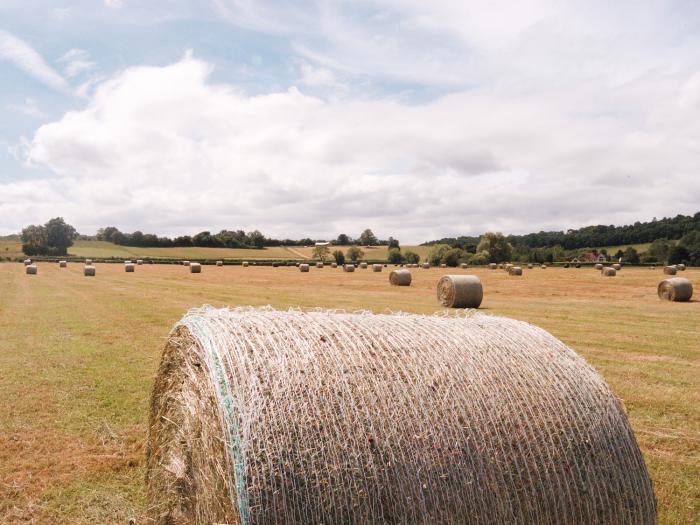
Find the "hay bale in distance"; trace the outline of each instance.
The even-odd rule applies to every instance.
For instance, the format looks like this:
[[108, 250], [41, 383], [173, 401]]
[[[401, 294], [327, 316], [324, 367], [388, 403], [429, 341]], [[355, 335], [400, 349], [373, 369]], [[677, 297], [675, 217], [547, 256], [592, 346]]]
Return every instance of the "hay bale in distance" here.
[[693, 293], [693, 288], [692, 284], [688, 279], [680, 277], [671, 277], [673, 278], [664, 279], [658, 286], [657, 291], [659, 298], [670, 301], [681, 302], [689, 301], [692, 297]]
[[602, 270], [604, 266], [600, 263], [596, 263], [594, 267], [597, 270]]
[[141, 265], [143, 264], [143, 260], [141, 259], [137, 259], [136, 262], [137, 265]]
[[67, 266], [67, 261], [63, 260], [62, 260], [60, 261], [59, 262], [59, 268], [66, 268]]
[[204, 308], [190, 311], [176, 326], [166, 345], [151, 396], [146, 463], [148, 517], [154, 525], [175, 524], [249, 523], [258, 525], [355, 524], [557, 523], [653, 525], [657, 520], [652, 484], [624, 410], [601, 376], [572, 350], [543, 330], [523, 322], [487, 315], [456, 316], [381, 315], [248, 309], [222, 310]]
[[448, 266], [444, 263], [441, 263], [440, 266], [440, 268], [445, 268]]
[[533, 269], [534, 267], [535, 266], [531, 263], [530, 262], [527, 266], [528, 269]]
[[343, 270], [346, 272], [350, 272], [350, 273], [355, 271], [355, 266], [351, 264], [346, 264], [344, 265], [343, 266]]
[[85, 259], [85, 265], [89, 265], [88, 266], [93, 264], [93, 260], [91, 259]]
[[367, 269], [368, 267], [368, 263], [366, 262], [362, 262], [358, 264], [361, 269]]
[[247, 261], [243, 261], [242, 263], [242, 267], [247, 267], [249, 266], [249, 262]]
[[135, 265], [132, 263], [126, 263], [124, 266], [126, 274], [127, 273], [133, 273], [135, 270]]
[[94, 266], [90, 265], [86, 265], [84, 268], [84, 276], [96, 276], [96, 269]]
[[324, 268], [324, 263], [322, 262], [316, 262], [315, 267], [316, 265], [316, 268], [320, 269]]
[[189, 266], [191, 265], [190, 261], [186, 260], [181, 263], [185, 266]]
[[604, 267], [601, 273], [604, 276], [615, 276], [617, 271], [616, 270], [615, 268], [611, 267]]
[[509, 270], [509, 275], [516, 276], [522, 276], [523, 272], [522, 268], [518, 266], [512, 266]]
[[483, 288], [480, 280], [477, 276], [471, 275], [446, 275], [441, 278], [437, 285], [437, 296], [438, 300], [443, 306], [453, 308], [478, 308], [482, 301], [483, 297]]
[[223, 261], [221, 260], [217, 260], [216, 262], [216, 266], [219, 267], [223, 267]]
[[547, 269], [547, 265], [545, 264], [543, 264], [539, 267], [542, 269]]
[[468, 263], [461, 263], [460, 266], [461, 269], [468, 269], [469, 267]]
[[201, 265], [202, 264], [194, 262], [189, 265], [190, 267], [190, 273], [201, 273], [202, 270]]
[[273, 268], [276, 268], [280, 266], [282, 264], [278, 262], [273, 262], [272, 265]]
[[331, 262], [331, 268], [337, 268], [338, 266], [337, 262], [333, 262], [332, 264]]
[[497, 269], [497, 264], [495, 263], [489, 263], [489, 269], [493, 270]]
[[676, 266], [665, 266], [663, 272], [664, 274], [669, 275], [676, 275], [677, 271], [677, 270]]
[[576, 263], [575, 266], [575, 268], [581, 268], [581, 263]]
[[682, 263], [680, 263], [676, 265], [678, 271], [685, 271], [686, 269], [686, 265]]
[[25, 259], [23, 263], [24, 263], [25, 266], [28, 266], [32, 264], [32, 263], [31, 259]]
[[384, 267], [380, 264], [373, 264], [372, 267], [373, 272], [381, 272], [383, 268]]
[[616, 271], [620, 271], [622, 267], [622, 265], [618, 263], [616, 263], [612, 265], [612, 268], [616, 270]]
[[422, 263], [421, 266], [422, 269], [430, 269], [431, 266], [430, 263], [426, 262], [424, 263]]
[[37, 275], [38, 273], [38, 267], [34, 264], [30, 264], [25, 266], [25, 271], [27, 275]]
[[565, 268], [569, 268], [570, 266], [570, 264], [568, 263], [566, 263], [562, 266]]
[[304, 263], [305, 264], [300, 264], [299, 267], [300, 272], [304, 273], [308, 273], [309, 271], [309, 265]]
[[389, 276], [389, 280], [392, 285], [399, 286], [410, 286], [412, 280], [412, 276], [410, 271], [406, 269], [400, 269], [391, 271]]

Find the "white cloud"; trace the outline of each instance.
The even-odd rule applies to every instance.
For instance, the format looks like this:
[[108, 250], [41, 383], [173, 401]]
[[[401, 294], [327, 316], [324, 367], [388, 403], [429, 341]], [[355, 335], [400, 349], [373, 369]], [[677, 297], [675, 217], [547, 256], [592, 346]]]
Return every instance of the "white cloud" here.
[[69, 87], [64, 78], [49, 66], [37, 52], [25, 42], [6, 32], [0, 30], [0, 60], [6, 60], [43, 83], [52, 88], [61, 91], [68, 91]]
[[52, 193], [40, 216], [65, 215], [85, 232], [112, 222], [123, 228], [175, 233], [227, 227], [258, 228], [271, 235], [327, 237], [345, 231], [353, 235], [370, 226], [381, 236], [395, 235], [405, 242], [494, 229], [521, 232], [603, 222], [617, 223], [681, 212], [695, 212], [700, 198], [700, 180], [694, 175], [700, 158], [700, 120], [677, 105], [685, 77], [608, 90], [603, 101], [597, 83], [585, 84], [566, 93], [503, 95], [494, 89], [465, 90], [422, 104], [406, 104], [396, 100], [345, 99], [337, 101], [309, 96], [295, 89], [258, 96], [244, 96], [235, 86], [210, 83], [210, 65], [188, 56], [168, 67], [134, 67], [97, 86], [87, 107], [39, 128], [27, 149], [28, 162], [53, 172], [33, 193], [18, 182], [0, 206], [0, 215], [24, 222], [36, 221], [34, 202]]
[[123, 7], [123, 0], [104, 0], [104, 5], [109, 8], [114, 9], [119, 9]]
[[63, 69], [65, 75], [70, 78], [78, 75], [95, 67], [95, 63], [90, 60], [91, 58], [90, 54], [85, 50], [73, 48], [60, 57], [57, 62], [64, 64]]
[[38, 118], [42, 118], [47, 116], [38, 106], [37, 101], [31, 98], [26, 98], [22, 105], [16, 104], [8, 104], [7, 108], [14, 111], [33, 117]]
[[300, 83], [307, 86], [314, 87], [338, 87], [339, 83], [334, 73], [328, 69], [320, 67], [316, 67], [307, 63], [302, 63], [300, 66]]

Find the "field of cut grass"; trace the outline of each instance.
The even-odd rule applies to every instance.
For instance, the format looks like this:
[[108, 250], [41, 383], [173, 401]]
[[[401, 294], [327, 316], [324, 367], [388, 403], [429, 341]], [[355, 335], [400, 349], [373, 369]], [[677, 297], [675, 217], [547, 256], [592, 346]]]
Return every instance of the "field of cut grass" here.
[[[102, 241], [95, 241], [79, 240], [68, 250], [71, 254], [82, 257], [105, 258], [113, 257], [118, 258], [132, 258], [143, 257], [182, 259], [248, 259], [252, 260], [267, 259], [300, 259], [312, 257], [313, 247], [294, 246], [290, 247], [268, 247], [261, 250], [195, 247], [153, 248], [145, 248], [122, 246]], [[371, 260], [376, 259], [385, 260], [387, 256], [387, 246], [362, 248], [367, 259]], [[430, 247], [424, 246], [410, 246], [402, 248], [404, 251], [409, 250], [416, 252], [423, 258], [427, 256]], [[330, 251], [339, 250], [346, 252], [349, 246], [332, 246]]]
[[595, 248], [599, 251], [605, 249], [609, 255], [614, 255], [618, 250], [625, 251], [629, 247], [633, 248], [640, 254], [641, 254], [647, 251], [651, 243], [640, 243], [638, 244], [619, 245], [602, 247]]
[[21, 243], [17, 240], [13, 239], [6, 239], [0, 238], [0, 257], [7, 258], [11, 258], [22, 257], [23, 255], [21, 247]]
[[[435, 286], [444, 269], [414, 270], [414, 284], [408, 288], [390, 287], [387, 274], [361, 270], [349, 274], [329, 267], [302, 274], [295, 268], [205, 266], [201, 274], [191, 274], [182, 266], [146, 265], [127, 275], [120, 265], [98, 264], [96, 278], [82, 277], [82, 265], [72, 264], [62, 271], [56, 264], [40, 263], [38, 276], [26, 276], [20, 263], [3, 263], [0, 272], [0, 523], [123, 524], [131, 517], [144, 524], [144, 448], [149, 394], [161, 351], [171, 326], [190, 308], [203, 305], [267, 305], [403, 311], [429, 313], [440, 310], [435, 300]], [[700, 302], [664, 303], [656, 297], [655, 287], [662, 278], [661, 270], [623, 269], [615, 278], [603, 278], [594, 269], [527, 269], [521, 278], [483, 269], [465, 270], [481, 277], [486, 292], [482, 311], [529, 321], [543, 327], [579, 352], [603, 375], [624, 404], [651, 473], [659, 506], [660, 524], [697, 524], [700, 508]], [[700, 270], [687, 270], [684, 275], [691, 279], [700, 294]]]

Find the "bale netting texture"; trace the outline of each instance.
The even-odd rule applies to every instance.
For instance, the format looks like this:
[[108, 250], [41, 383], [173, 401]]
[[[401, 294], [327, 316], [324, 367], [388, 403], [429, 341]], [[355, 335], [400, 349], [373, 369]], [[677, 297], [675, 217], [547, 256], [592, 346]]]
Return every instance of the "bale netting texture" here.
[[693, 293], [693, 288], [692, 284], [688, 279], [680, 277], [671, 277], [673, 278], [664, 279], [658, 286], [658, 296], [662, 299], [679, 302], [689, 301], [692, 297]]
[[410, 271], [406, 269], [400, 269], [391, 271], [389, 276], [389, 280], [392, 285], [399, 286], [410, 286], [412, 279], [412, 275]]
[[626, 524], [655, 524], [655, 501], [648, 473], [624, 412], [602, 378], [575, 353], [543, 330], [522, 322], [484, 315], [452, 316], [383, 315], [250, 309], [218, 310], [206, 307], [189, 312], [175, 327], [166, 346], [152, 395], [147, 452], [148, 509], [154, 524], [202, 524], [221, 523], [247, 525], [312, 524]]
[[453, 308], [478, 308], [482, 302], [483, 296], [483, 288], [480, 280], [477, 276], [471, 275], [446, 275], [441, 278], [437, 285], [437, 296], [438, 300], [443, 306]]

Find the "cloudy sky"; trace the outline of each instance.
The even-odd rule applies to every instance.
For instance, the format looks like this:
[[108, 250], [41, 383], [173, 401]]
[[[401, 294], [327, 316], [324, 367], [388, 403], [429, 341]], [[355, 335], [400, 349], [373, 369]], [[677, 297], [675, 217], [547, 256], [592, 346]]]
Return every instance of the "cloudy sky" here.
[[661, 0], [518, 0], [430, 0], [306, 0], [295, 2], [264, 0], [149, 0], [86, 0], [80, 1], [0, 0], [0, 234], [16, 233], [23, 226], [61, 215], [85, 234], [107, 225], [171, 235], [209, 229], [259, 229], [269, 236], [326, 238], [371, 227], [380, 237], [396, 236], [406, 243], [497, 229], [509, 233], [564, 229], [591, 224], [617, 224], [700, 211], [700, 1]]

